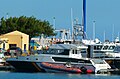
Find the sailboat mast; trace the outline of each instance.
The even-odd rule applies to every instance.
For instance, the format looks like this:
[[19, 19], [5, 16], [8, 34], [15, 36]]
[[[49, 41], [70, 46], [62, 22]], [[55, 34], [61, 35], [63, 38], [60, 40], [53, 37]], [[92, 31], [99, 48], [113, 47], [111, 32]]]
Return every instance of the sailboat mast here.
[[87, 38], [86, 37], [86, 0], [83, 0], [83, 24], [84, 28], [83, 26], [84, 34], [83, 39]]
[[74, 39], [74, 35], [73, 31], [74, 33], [73, 21], [73, 12], [71, 7], [71, 20], [72, 32], [72, 36], [71, 34], [73, 41]]

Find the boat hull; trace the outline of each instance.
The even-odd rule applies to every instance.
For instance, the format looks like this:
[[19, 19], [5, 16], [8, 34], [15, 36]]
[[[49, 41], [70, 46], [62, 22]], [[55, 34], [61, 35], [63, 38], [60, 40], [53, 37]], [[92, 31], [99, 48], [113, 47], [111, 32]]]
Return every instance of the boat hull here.
[[[83, 65], [79, 64], [71, 64], [73, 68], [74, 66], [74, 68], [73, 70], [69, 70], [71, 69], [66, 67], [66, 70], [64, 64], [66, 63], [56, 63], [52, 62], [51, 64], [55, 64], [60, 67], [60, 66], [64, 66], [64, 68], [52, 68], [51, 66], [51, 68], [47, 66], [46, 66], [42, 64], [46, 62], [36, 62], [22, 61], [6, 61], [9, 63], [14, 67], [16, 71], [23, 72], [62, 72], [77, 73], [85, 73], [87, 72], [81, 72], [81, 70], [77, 68], [79, 67], [79, 68], [83, 67], [83, 66]], [[85, 65], [84, 66], [85, 68], [89, 71], [87, 73], [94, 73], [95, 69], [92, 65]]]
[[44, 70], [39, 67], [35, 62], [31, 62], [21, 61], [6, 61], [9, 63], [14, 67], [16, 71], [23, 72], [44, 72]]
[[119, 69], [120, 71], [120, 58], [104, 58], [105, 61], [110, 65], [112, 69]]

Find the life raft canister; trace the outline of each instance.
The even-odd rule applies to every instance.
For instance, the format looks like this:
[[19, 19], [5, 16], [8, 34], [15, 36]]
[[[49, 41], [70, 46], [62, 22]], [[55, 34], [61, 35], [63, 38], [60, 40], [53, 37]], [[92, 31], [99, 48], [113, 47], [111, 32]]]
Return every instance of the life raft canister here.
[[89, 74], [93, 72], [92, 70], [86, 68], [86, 67], [83, 66], [79, 69], [81, 69], [82, 73], [87, 74]]
[[83, 65], [80, 69], [81, 69], [82, 73], [87, 73], [87, 67], [86, 69]]

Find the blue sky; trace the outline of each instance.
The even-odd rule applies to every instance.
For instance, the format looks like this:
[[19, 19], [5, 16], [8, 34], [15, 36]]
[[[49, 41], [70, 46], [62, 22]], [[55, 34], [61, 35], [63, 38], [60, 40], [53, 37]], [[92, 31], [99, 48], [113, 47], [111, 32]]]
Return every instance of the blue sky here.
[[[7, 12], [8, 13], [10, 18], [10, 16], [12, 17], [16, 16], [17, 17], [24, 15], [25, 16], [34, 16], [39, 19], [44, 20], [48, 20], [52, 25], [53, 23], [53, 17], [57, 18], [56, 19], [56, 29], [60, 29], [63, 28], [68, 29], [70, 28], [71, 30], [71, 16], [70, 11], [71, 13], [71, 7], [73, 10], [73, 17], [74, 19], [77, 18], [79, 19], [79, 23], [81, 23], [82, 17], [82, 0], [0, 0], [0, 18], [2, 17], [6, 17]], [[87, 37], [90, 39], [92, 39], [93, 32], [92, 27], [93, 29], [93, 21], [96, 21], [95, 28], [96, 26], [96, 37], [101, 40], [105, 39], [103, 37], [104, 30], [106, 33], [106, 39], [112, 40], [113, 25], [114, 27], [114, 38], [118, 36], [118, 34], [120, 31], [120, 0], [87, 0]]]

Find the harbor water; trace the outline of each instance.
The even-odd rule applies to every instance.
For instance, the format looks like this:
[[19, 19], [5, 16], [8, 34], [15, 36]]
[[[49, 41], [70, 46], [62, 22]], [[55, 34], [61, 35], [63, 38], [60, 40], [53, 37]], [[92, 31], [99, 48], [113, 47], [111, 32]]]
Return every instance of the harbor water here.
[[16, 72], [12, 72], [0, 71], [0, 79], [120, 79], [120, 75], [115, 75], [101, 74], [95, 74], [97, 75], [93, 74], [75, 74], [61, 73], [28, 73]]

